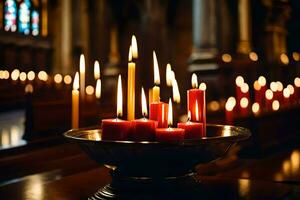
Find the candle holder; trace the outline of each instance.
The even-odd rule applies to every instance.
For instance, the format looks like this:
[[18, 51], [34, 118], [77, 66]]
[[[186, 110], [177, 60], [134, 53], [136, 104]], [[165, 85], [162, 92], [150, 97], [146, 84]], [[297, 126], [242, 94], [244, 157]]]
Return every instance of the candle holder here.
[[92, 128], [75, 129], [67, 131], [64, 135], [67, 138], [78, 143], [81, 147], [92, 159], [110, 169], [110, 174], [112, 178], [112, 182], [99, 190], [89, 199], [158, 199], [157, 194], [161, 197], [167, 194], [169, 198], [171, 194], [176, 194], [176, 198], [183, 194], [190, 196], [194, 194], [195, 185], [199, 182], [194, 179], [195, 174], [194, 167], [198, 164], [211, 162], [224, 156], [231, 146], [237, 142], [248, 138], [251, 134], [249, 130], [244, 128], [224, 125], [213, 125], [207, 124], [207, 136], [203, 138], [195, 140], [186, 140], [178, 142], [118, 141], [107, 141], [101, 140], [102, 129]]

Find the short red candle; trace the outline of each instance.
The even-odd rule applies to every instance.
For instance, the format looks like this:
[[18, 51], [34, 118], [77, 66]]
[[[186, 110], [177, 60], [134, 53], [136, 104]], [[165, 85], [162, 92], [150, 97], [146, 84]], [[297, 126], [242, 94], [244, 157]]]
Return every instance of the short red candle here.
[[131, 129], [131, 122], [129, 121], [127, 121], [116, 118], [117, 119], [106, 119], [102, 120], [102, 140], [128, 140], [128, 135]]
[[181, 128], [157, 128], [156, 131], [156, 140], [160, 142], [172, 142], [185, 140], [184, 139], [185, 130]]
[[132, 130], [130, 133], [129, 137], [131, 140], [138, 141], [153, 141], [155, 138], [155, 129], [157, 128], [158, 124], [158, 122], [153, 120], [145, 119], [147, 118], [141, 118], [143, 119], [139, 119], [131, 121], [132, 125], [131, 123]]
[[179, 128], [181, 128], [185, 130], [184, 137], [184, 139], [200, 139], [200, 138], [205, 136], [203, 130], [203, 124], [201, 123], [191, 122], [189, 121], [185, 123], [178, 123], [177, 126]]
[[150, 112], [149, 117], [150, 119], [158, 122], [158, 127], [160, 128], [164, 128], [168, 127], [168, 104], [167, 104], [163, 102], [152, 102], [150, 105]]

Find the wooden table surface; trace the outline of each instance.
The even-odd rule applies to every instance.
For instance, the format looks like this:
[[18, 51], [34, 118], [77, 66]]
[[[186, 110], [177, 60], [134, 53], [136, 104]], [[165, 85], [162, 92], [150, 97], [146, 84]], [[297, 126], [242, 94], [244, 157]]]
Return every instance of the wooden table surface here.
[[[201, 174], [196, 178], [201, 181], [197, 186], [197, 199], [300, 199], [300, 148], [294, 148], [259, 159], [240, 159], [237, 166], [211, 174]], [[39, 170], [25, 170], [30, 175], [24, 175], [0, 182], [0, 199], [10, 200], [27, 199], [37, 200], [48, 199], [62, 200], [69, 199], [86, 199], [99, 189], [111, 181], [107, 168], [95, 165], [85, 154], [81, 154], [77, 147], [73, 147], [68, 145], [53, 147], [48, 149], [50, 156], [54, 152], [58, 152], [62, 154], [62, 149], [65, 149], [65, 155], [69, 150], [70, 158], [58, 158], [58, 156], [53, 156], [54, 163], [51, 159], [45, 164], [41, 166], [43, 173]], [[168, 194], [163, 194], [164, 199], [191, 199], [177, 192], [176, 195]], [[43, 159], [45, 163], [48, 158], [43, 158], [45, 152], [39, 157], [40, 152], [30, 152], [39, 159]], [[5, 169], [3, 166], [0, 177], [11, 177], [11, 175], [5, 176]], [[17, 170], [23, 170], [21, 166], [13, 168]], [[29, 167], [37, 168], [38, 166], [28, 164]], [[41, 160], [37, 163], [44, 163]], [[16, 166], [18, 163], [13, 162]]]

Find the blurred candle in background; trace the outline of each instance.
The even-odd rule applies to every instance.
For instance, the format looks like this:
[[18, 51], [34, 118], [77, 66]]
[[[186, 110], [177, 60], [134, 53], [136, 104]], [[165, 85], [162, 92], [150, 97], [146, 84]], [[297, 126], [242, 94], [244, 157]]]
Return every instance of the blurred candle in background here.
[[79, 68], [80, 78], [80, 95], [82, 100], [84, 100], [85, 92], [85, 58], [83, 54], [81, 54], [80, 57], [80, 64]]
[[96, 60], [94, 64], [94, 78], [97, 82], [98, 79], [100, 79], [100, 66], [98, 61]]

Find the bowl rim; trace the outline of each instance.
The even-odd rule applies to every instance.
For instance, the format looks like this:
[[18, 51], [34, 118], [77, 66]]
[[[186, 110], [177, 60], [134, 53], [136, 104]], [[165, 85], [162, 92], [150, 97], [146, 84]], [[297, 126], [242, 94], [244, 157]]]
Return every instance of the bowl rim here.
[[251, 133], [249, 129], [243, 127], [237, 126], [226, 125], [216, 124], [208, 124], [205, 126], [212, 127], [217, 127], [222, 128], [220, 127], [226, 128], [233, 131], [238, 132], [238, 134], [227, 136], [219, 136], [207, 137], [203, 137], [199, 139], [188, 139], [180, 141], [165, 142], [151, 141], [137, 141], [123, 140], [125, 141], [117, 140], [96, 140], [75, 136], [81, 133], [103, 130], [98, 126], [94, 126], [82, 128], [75, 129], [71, 129], [63, 133], [63, 136], [69, 139], [74, 140], [80, 142], [80, 141], [101, 143], [102, 144], [126, 144], [149, 145], [158, 145], [162, 144], [179, 145], [194, 145], [206, 143], [217, 143], [227, 141], [225, 142], [230, 142], [234, 141], [235, 142], [247, 139], [251, 136]]

